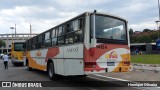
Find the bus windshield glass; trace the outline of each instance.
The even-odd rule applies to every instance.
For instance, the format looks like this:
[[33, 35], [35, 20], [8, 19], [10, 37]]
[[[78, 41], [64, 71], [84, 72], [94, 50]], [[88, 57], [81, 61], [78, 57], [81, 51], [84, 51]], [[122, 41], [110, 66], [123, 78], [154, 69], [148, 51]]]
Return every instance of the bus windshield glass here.
[[15, 43], [14, 46], [14, 51], [23, 51], [24, 50], [23, 45], [25, 44], [21, 43]]
[[106, 39], [113, 40], [126, 41], [127, 39], [126, 30], [126, 26], [125, 21], [124, 21], [120, 19], [113, 18], [108, 16], [96, 15], [95, 18], [95, 34], [97, 35], [95, 35], [97, 39]]

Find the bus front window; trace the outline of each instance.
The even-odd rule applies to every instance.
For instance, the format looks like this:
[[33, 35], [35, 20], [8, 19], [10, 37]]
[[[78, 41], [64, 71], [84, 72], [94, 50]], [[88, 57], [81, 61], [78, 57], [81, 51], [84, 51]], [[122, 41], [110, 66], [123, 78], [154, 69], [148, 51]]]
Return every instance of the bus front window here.
[[[115, 40], [120, 41], [127, 41], [127, 37], [126, 33], [127, 35], [126, 25], [125, 21], [118, 19], [107, 16], [96, 15], [95, 20], [95, 34], [97, 35], [95, 35], [97, 39]], [[94, 25], [90, 24], [92, 25], [91, 27]]]
[[14, 51], [23, 51], [24, 50], [23, 45], [24, 44], [19, 44], [21, 43], [17, 44], [14, 44]]

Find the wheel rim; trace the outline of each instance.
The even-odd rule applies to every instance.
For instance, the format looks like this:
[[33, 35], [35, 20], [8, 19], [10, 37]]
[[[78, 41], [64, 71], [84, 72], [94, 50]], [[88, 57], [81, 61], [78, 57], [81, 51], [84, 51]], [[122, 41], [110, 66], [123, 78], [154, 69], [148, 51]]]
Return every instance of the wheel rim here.
[[49, 66], [49, 76], [52, 77], [53, 75], [53, 65], [51, 63]]

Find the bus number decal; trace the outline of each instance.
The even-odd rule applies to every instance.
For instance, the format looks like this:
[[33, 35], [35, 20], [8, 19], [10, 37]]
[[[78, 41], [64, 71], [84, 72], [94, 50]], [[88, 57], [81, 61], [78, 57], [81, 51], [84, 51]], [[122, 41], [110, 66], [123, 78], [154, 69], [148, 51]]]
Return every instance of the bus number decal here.
[[100, 49], [107, 49], [107, 46], [103, 45], [97, 45], [96, 47]]

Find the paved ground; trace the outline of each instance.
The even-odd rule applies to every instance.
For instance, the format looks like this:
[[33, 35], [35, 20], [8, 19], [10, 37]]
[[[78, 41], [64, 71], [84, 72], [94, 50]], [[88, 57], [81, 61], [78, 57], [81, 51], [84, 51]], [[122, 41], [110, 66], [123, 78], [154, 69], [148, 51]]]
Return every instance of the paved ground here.
[[[132, 70], [128, 72], [124, 72], [118, 73], [120, 72], [116, 72], [112, 73], [114, 72], [104, 74], [100, 74], [102, 75], [110, 77], [123, 79], [133, 81], [160, 81], [160, 72], [158, 71], [153, 70], [155, 69], [152, 70], [148, 68], [153, 68], [153, 65], [144, 65], [143, 66], [142, 68], [140, 67], [137, 68], [137, 66], [132, 67]], [[143, 68], [146, 67], [147, 66], [147, 70], [146, 68]], [[160, 65], [155, 65], [158, 66]]]
[[[49, 80], [46, 72], [39, 71], [37, 70], [29, 71], [25, 68], [27, 67], [19, 66], [14, 67], [9, 61], [9, 67], [6, 71], [4, 68], [3, 62], [4, 61], [0, 60], [0, 81], [49, 81], [53, 84], [51, 85], [60, 85], [59, 87], [55, 87], [37, 88], [0, 88], [0, 90], [22, 90], [20, 89], [27, 90], [51, 90], [52, 89], [65, 90], [83, 90], [81, 89], [86, 90], [136, 90], [137, 88], [128, 87], [124, 87], [124, 86], [119, 84], [113, 83], [111, 79], [103, 79], [103, 80], [99, 78], [92, 76], [89, 75], [88, 77], [64, 77], [59, 80], [55, 81], [53, 81]], [[103, 84], [107, 86], [105, 87], [97, 87], [95, 86], [100, 85]], [[113, 85], [114, 86], [120, 86], [118, 87], [109, 87]], [[88, 84], [92, 85], [93, 86], [88, 86]], [[77, 82], [77, 81], [81, 81], [82, 82]], [[96, 83], [93, 83], [94, 82]], [[77, 87], [78, 86], [80, 87]]]
[[[36, 90], [42, 90], [46, 89], [48, 90], [52, 89], [65, 90], [86, 90], [111, 90], [109, 89], [116, 90], [133, 90], [137, 89], [150, 90], [159, 90], [159, 87], [158, 89], [156, 88], [137, 88], [125, 87], [122, 85], [117, 84], [112, 82], [114, 81], [112, 78], [116, 78], [123, 80], [136, 81], [160, 81], [160, 72], [156, 73], [154, 71], [142, 70], [135, 70], [128, 72], [124, 72], [118, 73], [120, 72], [115, 73], [97, 74], [98, 75], [102, 75], [106, 77], [113, 77], [111, 78], [105, 78], [98, 77], [94, 75], [89, 75], [89, 76], [84, 78], [80, 77], [64, 77], [59, 80], [55, 81], [53, 81], [49, 80], [49, 79], [46, 72], [39, 71], [37, 70], [29, 71], [23, 66], [18, 66], [14, 67], [11, 63], [10, 61], [9, 63], [9, 67], [6, 71], [4, 68], [3, 62], [4, 61], [0, 60], [0, 81], [51, 81], [53, 85], [60, 85], [59, 87], [55, 87], [39, 88], [30, 88]], [[93, 87], [96, 86], [101, 83], [102, 84], [120, 86], [118, 87], [100, 87]], [[0, 88], [0, 90], [10, 90], [10, 88]], [[23, 88], [21, 88], [12, 88], [12, 90], [19, 90]], [[90, 86], [85, 86], [89, 83], [91, 83], [94, 85]], [[81, 87], [73, 87], [75, 84], [79, 86]], [[78, 80], [83, 81], [81, 82], [75, 82]], [[31, 90], [28, 88], [24, 88], [22, 89]], [[106, 82], [101, 82], [101, 81], [105, 81]], [[96, 83], [93, 83], [94, 82]]]
[[133, 81], [160, 81], [160, 72], [156, 73], [154, 71], [140, 70], [135, 70], [137, 71], [128, 72], [114, 73], [100, 74], [103, 75], [111, 77], [123, 79]]

